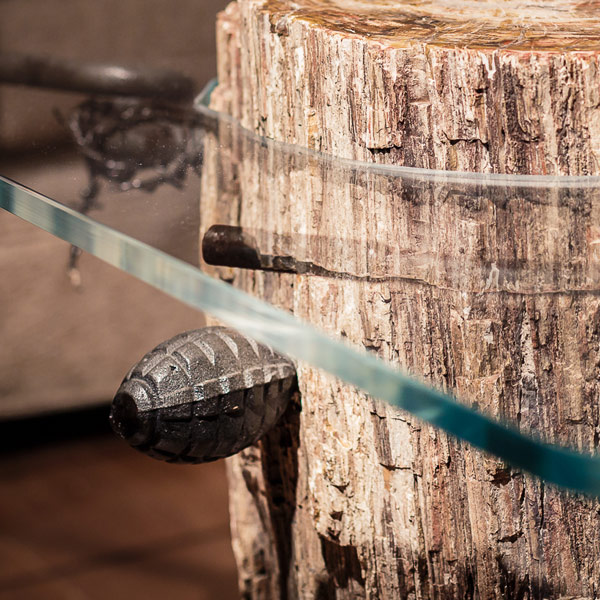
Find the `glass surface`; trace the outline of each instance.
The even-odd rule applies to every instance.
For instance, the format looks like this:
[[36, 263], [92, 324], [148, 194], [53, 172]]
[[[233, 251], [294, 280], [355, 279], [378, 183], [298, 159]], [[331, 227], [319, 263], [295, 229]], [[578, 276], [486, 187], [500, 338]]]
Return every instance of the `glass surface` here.
[[[0, 207], [18, 216], [289, 355], [321, 369], [472, 444], [556, 484], [596, 495], [600, 494], [600, 460], [543, 443], [488, 418], [443, 393], [405, 375], [387, 363], [319, 331], [294, 316], [232, 287], [219, 279], [232, 280], [243, 266], [303, 276], [371, 283], [406, 280], [475, 295], [597, 295], [600, 263], [600, 178], [559, 178], [486, 176], [368, 165], [334, 158], [264, 139], [245, 130], [235, 121], [206, 108], [210, 85], [194, 107], [162, 107], [138, 101], [107, 100], [82, 103], [67, 117], [82, 159], [59, 198], [49, 187], [4, 165], [0, 182]], [[260, 228], [255, 206], [270, 206], [291, 189], [276, 182], [293, 181], [296, 195], [321, 193], [327, 203], [327, 189], [346, 190], [372, 204], [394, 196], [415, 207], [415, 221], [424, 226], [409, 228], [401, 219], [389, 221], [397, 228], [397, 244], [391, 247], [379, 243], [378, 223], [356, 223], [356, 239], [339, 239], [337, 221], [349, 215], [330, 215], [316, 224], [303, 213], [300, 201], [296, 212], [270, 222], [267, 210]], [[466, 247], [447, 242], [454, 238], [427, 233], [475, 226], [486, 234], [507, 239], [501, 247], [482, 243]], [[523, 261], [522, 240], [512, 235], [525, 218], [530, 226], [525, 243], [540, 250], [535, 260]], [[77, 274], [76, 255], [70, 269], [85, 280], [85, 273]], [[574, 247], [574, 231], [585, 232]], [[243, 230], [227, 224], [240, 222]]]

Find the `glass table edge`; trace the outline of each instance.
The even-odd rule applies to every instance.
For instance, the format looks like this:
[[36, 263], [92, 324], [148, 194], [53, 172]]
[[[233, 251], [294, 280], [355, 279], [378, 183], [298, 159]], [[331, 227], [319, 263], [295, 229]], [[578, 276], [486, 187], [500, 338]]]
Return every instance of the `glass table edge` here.
[[210, 108], [211, 95], [218, 85], [218, 80], [214, 78], [208, 82], [194, 100], [194, 106], [196, 110], [212, 120], [225, 122], [236, 128], [242, 135], [263, 146], [271, 147], [274, 151], [294, 155], [309, 157], [338, 168], [354, 170], [377, 175], [403, 178], [407, 180], [412, 179], [434, 183], [447, 183], [504, 188], [522, 188], [581, 189], [600, 188], [600, 175], [584, 175], [580, 176], [566, 175], [532, 175], [451, 171], [372, 163], [329, 155], [300, 145], [283, 142], [258, 134], [248, 129], [237, 119], [225, 113]]
[[[509, 425], [502, 424], [458, 402], [452, 397], [400, 372], [377, 357], [355, 349], [318, 331], [314, 327], [287, 313], [209, 276], [190, 264], [115, 230], [16, 182], [0, 176], [0, 207], [61, 239], [71, 243], [126, 272], [199, 310], [203, 310], [227, 324], [283, 353], [327, 372], [377, 398], [404, 410], [487, 452], [491, 453], [554, 484], [592, 495], [600, 495], [600, 459], [546, 443], [523, 435]], [[205, 89], [202, 101], [204, 107], [214, 86], [214, 81]]]

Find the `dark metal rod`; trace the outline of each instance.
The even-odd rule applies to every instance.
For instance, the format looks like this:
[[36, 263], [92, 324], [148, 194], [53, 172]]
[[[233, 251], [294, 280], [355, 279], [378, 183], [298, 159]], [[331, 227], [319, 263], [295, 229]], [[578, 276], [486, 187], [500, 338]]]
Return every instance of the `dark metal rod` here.
[[24, 54], [8, 53], [0, 53], [0, 83], [30, 86], [90, 94], [159, 98], [164, 100], [179, 101], [191, 100], [194, 96], [196, 86], [192, 79], [172, 70], [153, 67], [134, 67], [111, 64], [86, 63], [54, 57], [33, 56]]
[[220, 225], [213, 225], [205, 233], [202, 243], [202, 252], [204, 261], [210, 265], [291, 273], [299, 273], [299, 263], [291, 256], [276, 256], [261, 254], [256, 241], [253, 236], [238, 226]]

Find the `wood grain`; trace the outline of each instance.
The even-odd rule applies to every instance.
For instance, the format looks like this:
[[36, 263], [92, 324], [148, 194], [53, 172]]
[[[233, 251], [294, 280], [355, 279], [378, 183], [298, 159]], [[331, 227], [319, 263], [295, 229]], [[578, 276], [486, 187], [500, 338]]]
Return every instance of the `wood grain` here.
[[219, 19], [219, 106], [243, 121], [246, 127], [276, 139], [296, 143], [339, 156], [389, 164], [466, 171], [533, 174], [581, 175], [600, 174], [600, 24], [593, 3], [561, 3], [527, 4], [520, 2], [427, 2], [421, 3], [310, 0], [290, 1], [243, 0], [232, 4]]
[[[594, 190], [523, 187], [502, 188], [454, 181], [396, 178], [296, 157], [233, 136], [223, 128], [220, 138], [209, 140], [203, 186], [203, 230], [216, 222], [240, 225], [257, 236], [265, 253], [289, 255], [341, 274], [337, 277], [221, 271], [221, 275], [246, 290], [425, 379], [494, 416], [509, 419], [522, 430], [587, 451], [597, 450], [599, 425], [600, 306], [598, 296], [597, 222], [600, 199]], [[517, 3], [480, 4], [481, 17], [498, 36], [479, 27], [478, 14], [458, 27], [470, 3], [424, 3], [237, 0], [219, 17], [219, 81], [212, 106], [235, 115], [253, 132], [344, 157], [380, 163], [444, 169], [527, 174], [586, 174], [599, 172], [598, 36], [592, 6], [580, 6], [583, 35], [557, 3], [529, 6]], [[298, 422], [283, 422], [293, 442], [283, 449], [271, 439], [229, 462], [234, 543], [242, 588], [250, 598], [594, 598], [600, 594], [600, 511], [596, 501], [556, 490], [363, 395], [314, 369], [299, 365], [299, 382], [304, 405]], [[273, 483], [287, 482], [276, 503]], [[429, 24], [434, 40], [423, 33]], [[219, 143], [221, 155], [209, 152]]]

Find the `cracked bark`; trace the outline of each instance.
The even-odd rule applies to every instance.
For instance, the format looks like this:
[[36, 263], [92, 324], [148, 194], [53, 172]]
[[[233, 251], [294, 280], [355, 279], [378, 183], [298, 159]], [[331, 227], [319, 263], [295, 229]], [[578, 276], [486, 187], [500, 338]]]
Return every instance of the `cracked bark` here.
[[[525, 431], [587, 451], [597, 449], [600, 426], [600, 301], [595, 286], [600, 270], [600, 199], [596, 190], [519, 188], [490, 190], [481, 184], [401, 180], [288, 156], [223, 132], [207, 138], [207, 145], [220, 144], [221, 154], [208, 152], [203, 178], [202, 232], [215, 223], [239, 224], [255, 233], [264, 253], [292, 257], [317, 269], [301, 275], [221, 270], [222, 278], [448, 390], [494, 416], [509, 419]], [[491, 3], [469, 4], [470, 20], [460, 17], [461, 2], [400, 4], [392, 0], [237, 0], [220, 16], [218, 26], [219, 85], [212, 96], [213, 106], [240, 119], [250, 131], [348, 158], [430, 168], [506, 173], [600, 174], [600, 78], [597, 3], [548, 3], [543, 6], [504, 1], [501, 26], [490, 17]], [[553, 489], [343, 385], [315, 369], [298, 366], [303, 407], [284, 447], [265, 441], [229, 461], [233, 539], [243, 593], [246, 598], [513, 598], [596, 597], [600, 596], [600, 506], [598, 502]]]

